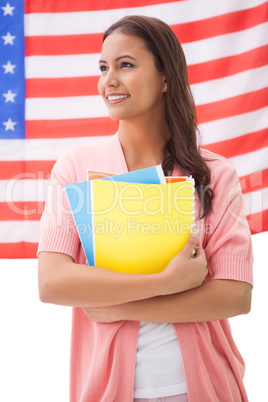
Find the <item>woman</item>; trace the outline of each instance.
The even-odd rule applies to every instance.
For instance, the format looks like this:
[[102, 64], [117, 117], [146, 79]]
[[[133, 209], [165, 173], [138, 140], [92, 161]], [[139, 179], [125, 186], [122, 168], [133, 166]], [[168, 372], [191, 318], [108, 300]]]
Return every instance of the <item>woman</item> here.
[[[149, 400], [204, 402], [232, 402], [248, 401], [243, 384], [244, 363], [233, 341], [227, 318], [249, 312], [251, 300], [252, 270], [252, 250], [249, 230], [243, 212], [243, 203], [236, 173], [230, 163], [222, 157], [197, 148], [195, 110], [188, 82], [186, 64], [182, 49], [176, 37], [168, 25], [157, 19], [137, 16], [128, 16], [112, 25], [104, 35], [100, 64], [101, 75], [98, 89], [106, 104], [111, 118], [119, 121], [119, 132], [103, 143], [74, 148], [65, 154], [55, 165], [46, 209], [41, 222], [41, 237], [39, 247], [39, 287], [41, 301], [73, 306], [73, 320], [71, 366], [71, 402], [87, 401], [124, 402]], [[90, 168], [121, 173], [151, 166], [161, 163], [166, 174], [186, 174], [195, 177], [198, 204], [196, 220], [200, 235], [193, 234], [182, 251], [171, 260], [163, 272], [150, 275], [133, 275], [106, 270], [98, 267], [91, 269], [85, 265], [85, 257], [76, 231], [63, 188], [64, 184], [86, 180], [86, 170]], [[196, 245], [196, 257], [191, 259], [191, 251]]]

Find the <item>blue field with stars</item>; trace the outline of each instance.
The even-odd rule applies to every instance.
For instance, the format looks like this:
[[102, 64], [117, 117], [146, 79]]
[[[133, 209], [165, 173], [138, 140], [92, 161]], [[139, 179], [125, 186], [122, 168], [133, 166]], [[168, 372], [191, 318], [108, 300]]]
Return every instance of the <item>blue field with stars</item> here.
[[10, 2], [2, 3], [0, 9], [0, 139], [25, 139], [25, 80], [24, 57], [24, 4], [22, 0], [14, 2], [11, 0]]

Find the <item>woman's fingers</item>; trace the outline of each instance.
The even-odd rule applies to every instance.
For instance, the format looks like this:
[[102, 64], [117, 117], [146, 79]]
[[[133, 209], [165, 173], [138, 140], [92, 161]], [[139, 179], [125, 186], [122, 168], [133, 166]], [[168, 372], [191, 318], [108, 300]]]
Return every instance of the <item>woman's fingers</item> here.
[[182, 249], [180, 253], [182, 253], [186, 256], [184, 257], [188, 257], [188, 258], [192, 256], [194, 249], [195, 251], [196, 245], [197, 244], [199, 237], [199, 233], [196, 231], [191, 232], [191, 233], [187, 242], [183, 249]]
[[[164, 283], [166, 286], [166, 294], [181, 292], [187, 290], [200, 286], [201, 286], [208, 272], [207, 267], [206, 255], [202, 247], [196, 246], [198, 239], [198, 232], [193, 232], [190, 236], [185, 246], [169, 263], [161, 276], [164, 276]], [[193, 252], [195, 249], [195, 254], [193, 259]]]

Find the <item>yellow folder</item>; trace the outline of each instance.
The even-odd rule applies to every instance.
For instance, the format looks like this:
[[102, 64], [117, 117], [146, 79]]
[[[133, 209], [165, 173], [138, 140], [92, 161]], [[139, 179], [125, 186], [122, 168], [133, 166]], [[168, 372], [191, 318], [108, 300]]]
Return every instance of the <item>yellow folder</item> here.
[[164, 184], [145, 184], [129, 183], [101, 180], [91, 180], [91, 199], [93, 243], [95, 262], [96, 266], [123, 272], [145, 274], [159, 272], [165, 268], [168, 263], [184, 246], [194, 225], [194, 181], [191, 177], [182, 181]]

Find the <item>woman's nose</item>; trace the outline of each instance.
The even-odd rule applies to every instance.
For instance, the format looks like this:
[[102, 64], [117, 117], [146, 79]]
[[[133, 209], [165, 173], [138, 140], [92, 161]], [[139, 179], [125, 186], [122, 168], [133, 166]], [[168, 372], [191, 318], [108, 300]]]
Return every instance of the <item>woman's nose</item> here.
[[118, 79], [117, 75], [115, 71], [111, 69], [108, 69], [110, 70], [106, 73], [105, 80], [104, 82], [106, 87], [113, 86], [118, 86]]

